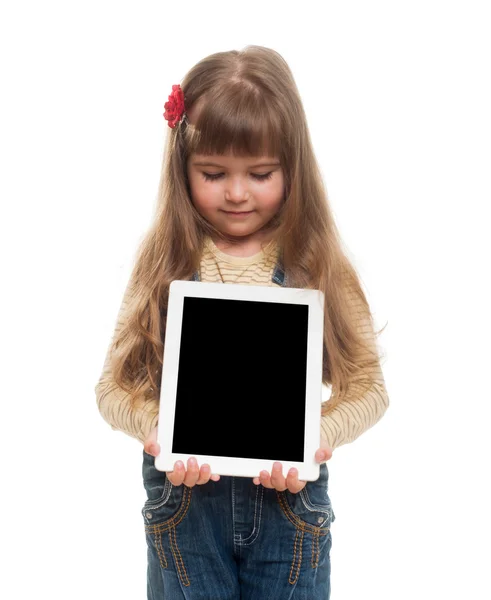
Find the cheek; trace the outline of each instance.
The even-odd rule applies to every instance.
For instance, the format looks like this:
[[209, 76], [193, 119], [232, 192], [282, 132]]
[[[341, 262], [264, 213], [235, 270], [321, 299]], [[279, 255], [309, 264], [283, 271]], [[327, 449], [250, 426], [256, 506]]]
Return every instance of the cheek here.
[[208, 193], [204, 193], [202, 191], [193, 196], [193, 201], [196, 206], [201, 208], [205, 210], [207, 209], [211, 209], [217, 206], [218, 203], [216, 199], [212, 194]]
[[281, 207], [283, 200], [284, 196], [284, 192], [283, 185], [278, 185], [264, 193], [259, 196], [262, 208], [269, 212], [277, 211]]
[[208, 189], [200, 184], [200, 182], [191, 180], [190, 182], [191, 196], [192, 201], [195, 207], [200, 211], [205, 211], [212, 208], [216, 202], [215, 195]]

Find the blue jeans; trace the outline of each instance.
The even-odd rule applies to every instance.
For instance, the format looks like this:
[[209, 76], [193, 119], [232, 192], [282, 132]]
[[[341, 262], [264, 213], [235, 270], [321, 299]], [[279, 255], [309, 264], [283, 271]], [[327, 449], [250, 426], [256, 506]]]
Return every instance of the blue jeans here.
[[294, 494], [288, 491], [280, 492], [255, 485], [251, 478], [223, 476], [218, 481], [192, 487], [172, 485], [164, 473], [155, 468], [153, 457], [143, 451], [143, 482], [147, 496], [142, 512], [147, 544], [147, 600], [328, 600], [330, 596], [330, 551], [332, 541], [330, 527], [335, 518], [328, 493], [328, 471], [326, 463], [321, 464], [319, 480], [308, 483], [301, 492]]

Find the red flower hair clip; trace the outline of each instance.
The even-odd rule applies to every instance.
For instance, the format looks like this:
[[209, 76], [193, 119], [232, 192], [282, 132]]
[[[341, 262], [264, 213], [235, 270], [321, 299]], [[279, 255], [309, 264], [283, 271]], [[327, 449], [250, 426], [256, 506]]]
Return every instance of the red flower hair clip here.
[[172, 86], [172, 93], [169, 95], [168, 100], [164, 105], [165, 112], [163, 114], [164, 118], [168, 121], [168, 126], [171, 128], [175, 128], [180, 121], [185, 111], [184, 99], [184, 95], [180, 85], [178, 84]]

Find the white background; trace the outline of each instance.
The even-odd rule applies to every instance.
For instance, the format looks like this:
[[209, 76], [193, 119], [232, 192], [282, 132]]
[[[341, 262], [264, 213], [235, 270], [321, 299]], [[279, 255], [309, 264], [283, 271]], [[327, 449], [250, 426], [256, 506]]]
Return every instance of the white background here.
[[379, 340], [391, 406], [382, 420], [353, 443], [338, 448], [329, 462], [331, 498], [336, 517], [332, 530], [332, 600], [379, 599], [489, 598], [489, 539], [490, 307], [489, 226], [491, 145], [490, 22], [485, 1], [264, 2], [182, 2], [66, 1], [22, 2], [3, 2], [0, 9], [1, 91], [0, 95], [2, 323], [1, 541], [3, 558], [0, 594], [3, 598], [140, 599], [146, 598], [146, 547], [141, 510], [145, 498], [141, 478], [142, 444], [108, 427], [97, 411], [94, 393], [137, 247], [153, 216], [167, 124], [161, 113], [171, 89], [197, 61], [211, 53], [257, 44], [276, 48], [290, 64], [303, 100], [315, 148], [340, 232], [360, 274], [379, 329], [389, 323]]

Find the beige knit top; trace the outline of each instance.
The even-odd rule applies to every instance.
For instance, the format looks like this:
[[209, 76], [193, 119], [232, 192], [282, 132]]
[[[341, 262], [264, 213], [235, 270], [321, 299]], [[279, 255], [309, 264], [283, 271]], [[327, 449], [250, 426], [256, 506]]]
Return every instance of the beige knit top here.
[[[332, 449], [353, 441], [380, 420], [388, 407], [389, 401], [380, 364], [371, 376], [374, 382], [369, 390], [361, 392], [355, 384], [351, 385], [349, 393], [329, 414], [322, 417], [321, 424], [320, 438], [326, 440]], [[245, 257], [232, 256], [219, 250], [210, 238], [205, 245], [200, 265], [200, 281], [273, 286], [272, 276], [278, 257], [278, 248], [273, 244], [269, 244], [261, 251], [253, 256]], [[110, 343], [101, 376], [95, 388], [97, 404], [102, 417], [116, 430], [120, 430], [144, 443], [151, 429], [157, 425], [159, 408], [157, 399], [148, 401], [143, 408], [136, 411], [130, 407], [130, 396], [116, 385], [111, 376], [110, 363]], [[360, 304], [354, 292], [350, 297], [354, 312], [357, 316], [359, 329], [363, 336], [373, 344], [375, 340], [370, 317]], [[124, 295], [117, 319], [115, 336], [124, 321], [130, 293], [129, 285]]]

